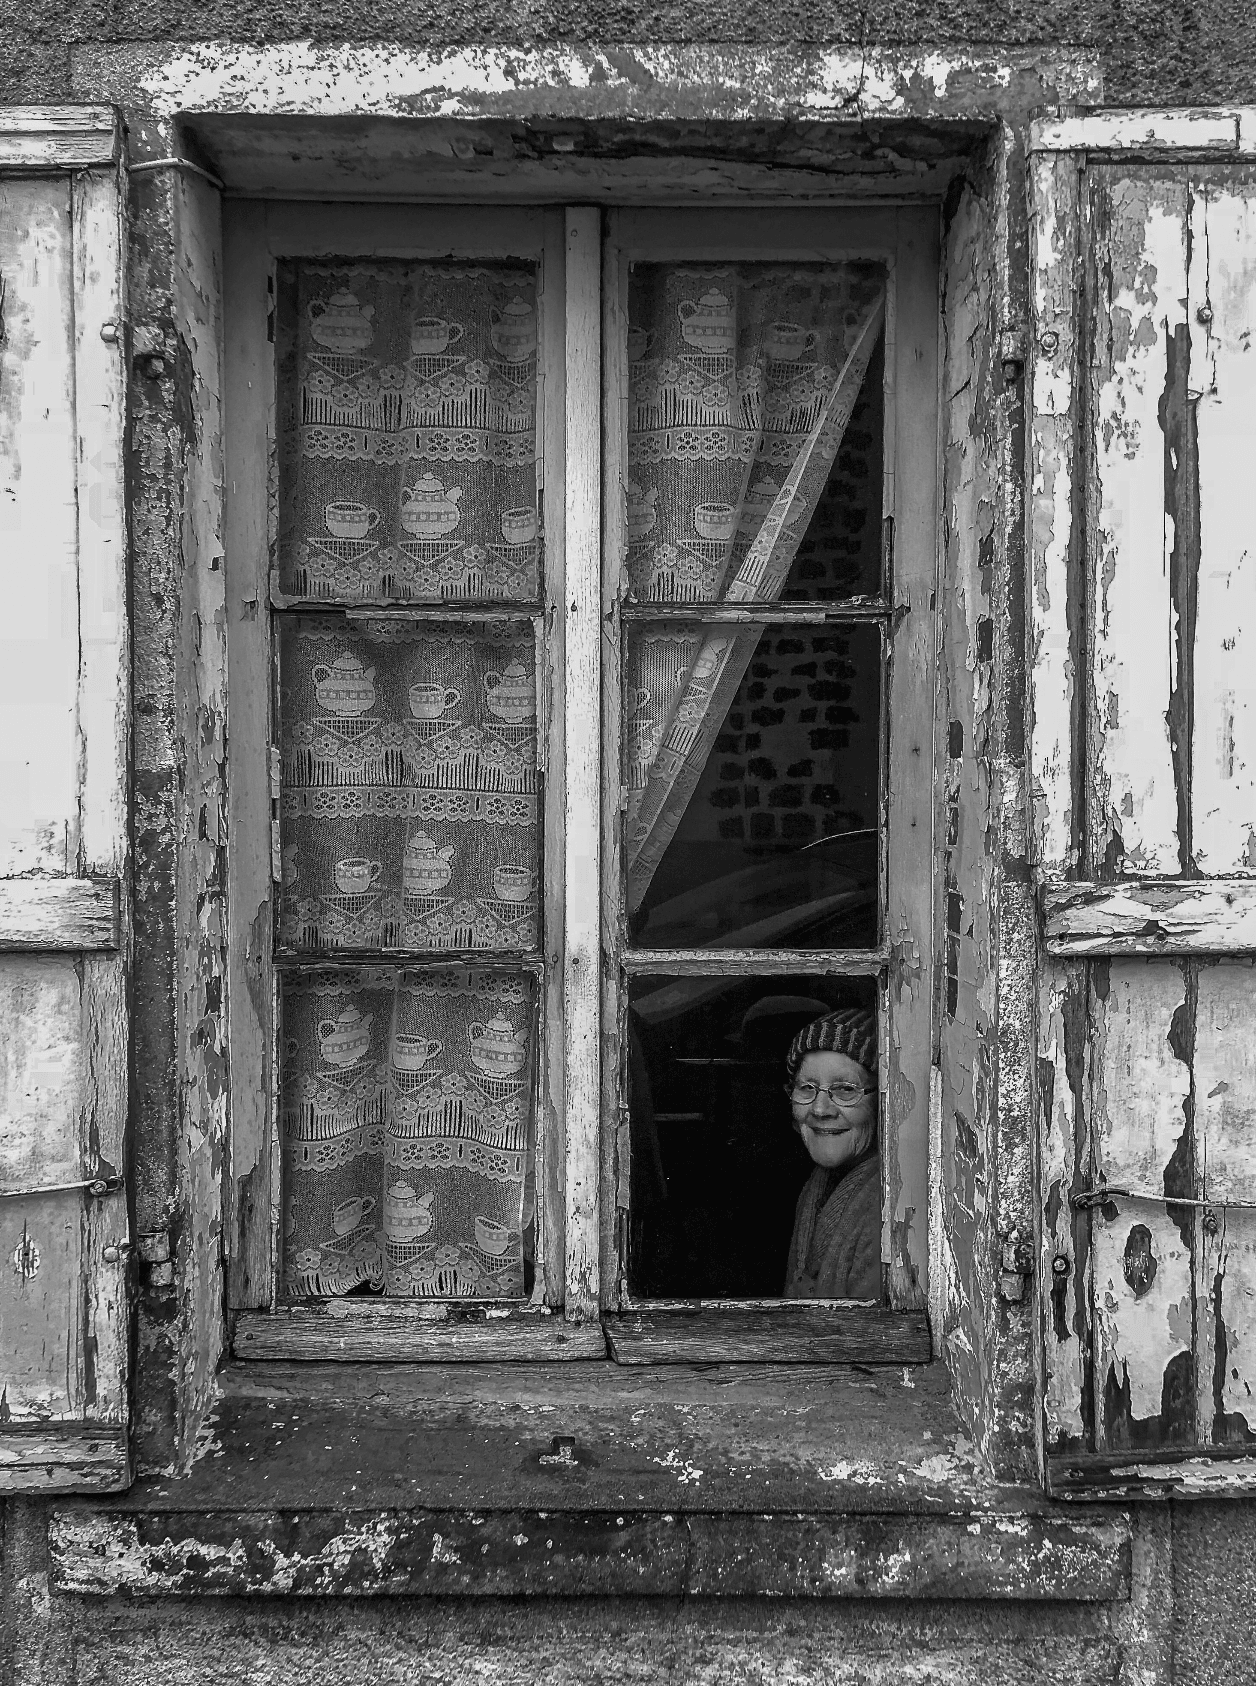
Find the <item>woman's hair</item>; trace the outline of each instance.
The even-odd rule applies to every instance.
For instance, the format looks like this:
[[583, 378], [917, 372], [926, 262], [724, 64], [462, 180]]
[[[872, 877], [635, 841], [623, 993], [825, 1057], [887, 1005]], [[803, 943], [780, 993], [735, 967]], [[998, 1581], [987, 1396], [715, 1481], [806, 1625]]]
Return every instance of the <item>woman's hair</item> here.
[[863, 1008], [850, 1008], [832, 1012], [815, 1019], [801, 1029], [790, 1044], [786, 1059], [786, 1081], [792, 1085], [804, 1057], [810, 1052], [827, 1051], [842, 1053], [871, 1072], [877, 1070], [876, 1016], [874, 1012]]

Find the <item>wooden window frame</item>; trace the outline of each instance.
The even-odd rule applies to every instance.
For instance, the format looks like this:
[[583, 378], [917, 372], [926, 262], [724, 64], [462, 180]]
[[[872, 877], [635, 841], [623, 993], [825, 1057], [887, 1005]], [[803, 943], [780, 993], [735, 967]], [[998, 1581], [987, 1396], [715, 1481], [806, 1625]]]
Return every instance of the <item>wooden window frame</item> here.
[[[628, 979], [643, 974], [678, 977], [825, 974], [876, 978], [882, 1123], [882, 1260], [893, 1258], [895, 1216], [906, 1206], [927, 1212], [928, 1098], [932, 1042], [934, 881], [932, 774], [912, 782], [911, 768], [933, 768], [940, 244], [936, 208], [811, 208], [772, 209], [625, 209], [608, 212], [605, 247], [603, 575], [603, 1050], [602, 1073], [603, 1152], [602, 1267], [607, 1337], [619, 1363], [743, 1361], [922, 1362], [930, 1358], [925, 1224], [913, 1232], [923, 1254], [905, 1270], [884, 1269], [883, 1302], [633, 1298], [622, 1250], [629, 1195], [625, 1039]], [[808, 609], [824, 625], [879, 624], [882, 652], [880, 789], [879, 940], [874, 948], [835, 950], [629, 950], [622, 929], [622, 661], [626, 543], [627, 287], [632, 262], [755, 261], [872, 261], [885, 265], [886, 283], [881, 592], [878, 596]], [[778, 624], [804, 611], [775, 604], [754, 615], [755, 624]], [[919, 967], [916, 986], [903, 987], [907, 953]], [[708, 622], [719, 617], [694, 604], [693, 616]]]
[[[620, 1362], [726, 1358], [908, 1362], [927, 1361], [928, 1074], [933, 1042], [933, 704], [936, 628], [939, 250], [937, 206], [609, 212], [590, 207], [392, 205], [234, 200], [224, 210], [226, 553], [230, 677], [229, 1006], [233, 1072], [226, 1294], [237, 1358], [371, 1360], [605, 1358], [601, 1313]], [[887, 721], [895, 721], [883, 781], [882, 941], [875, 951], [767, 951], [738, 966], [748, 973], [800, 969], [878, 977], [886, 1185], [883, 1246], [887, 1304], [734, 1302], [706, 1307], [698, 1332], [688, 1303], [662, 1336], [625, 1345], [615, 1232], [619, 1099], [617, 1046], [619, 956], [603, 871], [619, 861], [611, 805], [603, 805], [603, 763], [618, 765], [618, 576], [622, 515], [617, 399], [623, 384], [620, 286], [638, 227], [665, 233], [650, 256], [694, 255], [695, 222], [734, 217], [737, 237], [724, 256], [875, 257], [887, 267], [887, 396], [897, 394], [910, 471], [887, 429], [884, 505], [896, 551], [887, 601], [858, 610], [886, 627]], [[278, 1300], [280, 1188], [272, 896], [271, 628], [273, 523], [274, 359], [270, 343], [274, 264], [281, 258], [360, 257], [532, 257], [542, 264], [539, 374], [546, 562], [538, 638], [538, 680], [549, 701], [544, 743], [545, 966], [537, 1136], [537, 1272], [532, 1300], [492, 1303], [345, 1298], [288, 1306]], [[416, 621], [482, 620], [482, 611], [406, 608]], [[633, 1307], [638, 1331], [666, 1316], [668, 1306]], [[650, 963], [663, 972], [703, 962], [680, 953]], [[568, 698], [601, 696], [604, 710], [567, 707]], [[790, 219], [792, 246], [782, 246], [780, 218]]]

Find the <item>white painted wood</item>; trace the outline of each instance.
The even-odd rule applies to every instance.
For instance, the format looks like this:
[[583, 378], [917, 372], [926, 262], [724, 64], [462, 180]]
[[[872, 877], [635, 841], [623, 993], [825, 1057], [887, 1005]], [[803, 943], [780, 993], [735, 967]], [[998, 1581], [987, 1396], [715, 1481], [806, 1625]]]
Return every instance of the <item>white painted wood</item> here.
[[6, 796], [0, 811], [0, 877], [32, 872], [75, 873], [80, 856], [78, 527], [75, 374], [73, 189], [70, 180], [16, 180], [0, 177], [0, 272], [5, 282], [5, 340], [0, 346], [0, 599], [0, 785]]
[[1194, 730], [1192, 768], [1193, 838], [1195, 862], [1202, 873], [1256, 873], [1256, 545], [1253, 541], [1252, 471], [1256, 456], [1256, 370], [1250, 344], [1256, 327], [1256, 188], [1248, 181], [1211, 178], [1195, 186], [1192, 220], [1193, 256], [1191, 282], [1192, 384], [1200, 393], [1197, 410], [1200, 548], [1194, 670]]
[[124, 450], [125, 404], [124, 342], [122, 333], [110, 334], [107, 324], [122, 324], [125, 313], [121, 200], [117, 176], [110, 172], [76, 174], [73, 189], [74, 263], [74, 334], [79, 652], [80, 657], [78, 723], [81, 743], [80, 840], [82, 871], [120, 875], [127, 855], [130, 651], [126, 601], [127, 577]]
[[1076, 161], [1049, 156], [1031, 160], [1031, 353], [1027, 369], [1029, 480], [1027, 503], [1027, 634], [1030, 671], [1030, 852], [1035, 865], [1043, 872], [1065, 872], [1076, 865], [1073, 787], [1073, 712], [1077, 676], [1070, 635], [1068, 589], [1075, 509], [1077, 273], [1079, 215]]
[[[1181, 970], [1172, 964], [1119, 959], [1107, 968], [1106, 990], [1092, 982], [1091, 1115], [1094, 1178], [1113, 1186], [1161, 1192], [1165, 1170], [1187, 1125], [1184, 1107], [1192, 1089], [1190, 1064], [1175, 1056], [1168, 1039], [1175, 1012], [1185, 1011], [1186, 989]], [[1158, 1199], [1120, 1198], [1111, 1209], [1094, 1211], [1091, 1235], [1093, 1291], [1096, 1450], [1108, 1450], [1104, 1403], [1110, 1374], [1118, 1387], [1129, 1386], [1129, 1414], [1134, 1420], [1160, 1417], [1165, 1369], [1174, 1355], [1192, 1351], [1193, 1257], [1167, 1207]], [[1149, 1230], [1156, 1271], [1150, 1285], [1140, 1292], [1127, 1279], [1123, 1260], [1135, 1224]]]
[[[0, 769], [5, 798], [0, 873], [31, 875], [0, 878], [0, 947], [79, 952], [0, 958], [1, 1141], [7, 1144], [3, 1185], [16, 1188], [123, 1173], [129, 1050], [127, 1005], [129, 662], [125, 608], [126, 540], [123, 488], [124, 379], [117, 328], [123, 318], [121, 197], [116, 169], [17, 181], [4, 175], [5, 164], [47, 168], [112, 157], [116, 133], [112, 113], [85, 117], [79, 128], [55, 108], [43, 115], [9, 113], [0, 130], [0, 271], [6, 280], [5, 339], [0, 354], [0, 727], [11, 764]], [[121, 1193], [94, 1199], [76, 1189], [2, 1202], [0, 1253], [10, 1267], [19, 1243], [28, 1242], [27, 1265], [0, 1294], [0, 1382], [10, 1427], [38, 1421], [47, 1431], [39, 1468], [31, 1435], [0, 1432], [0, 1490], [97, 1490], [125, 1485], [129, 1319], [126, 1297], [127, 1202]], [[23, 122], [40, 146], [16, 151]]]
[[564, 1004], [566, 1128], [566, 1317], [577, 1321], [596, 1316], [599, 1303], [601, 884], [601, 752], [597, 701], [601, 692], [601, 213], [583, 208], [569, 210], [566, 217], [565, 478], [565, 677], [570, 703], [566, 717], [566, 810]]
[[1136, 154], [1180, 151], [1235, 156], [1240, 146], [1240, 112], [1236, 109], [1174, 109], [1098, 111], [1081, 116], [1040, 120], [1030, 127], [1029, 153], [1075, 153], [1094, 151]]
[[1246, 879], [1125, 880], [1114, 884], [1072, 881], [1047, 883], [1042, 890], [1047, 953], [1062, 956], [1243, 953], [1256, 950], [1256, 883]]
[[1202, 1442], [1230, 1442], [1239, 1423], [1256, 1427], [1256, 1209], [1256, 1091], [1256, 1041], [1252, 1037], [1253, 997], [1256, 992], [1256, 963], [1249, 959], [1199, 968], [1194, 1052], [1196, 1157], [1200, 1198], [1247, 1203], [1247, 1207], [1209, 1207], [1197, 1231], [1196, 1312], [1198, 1347], [1196, 1372], [1198, 1435]]
[[1177, 795], [1166, 709], [1174, 686], [1175, 616], [1169, 583], [1175, 524], [1166, 514], [1165, 436], [1159, 415], [1166, 388], [1166, 343], [1185, 322], [1189, 239], [1185, 178], [1103, 170], [1091, 179], [1092, 248], [1087, 269], [1095, 290], [1088, 300], [1091, 404], [1086, 497], [1090, 575], [1087, 582], [1090, 674], [1087, 702], [1087, 867], [1097, 877], [1114, 852], [1116, 869], [1148, 875], [1180, 871]]
[[74, 1494], [90, 1495], [126, 1489], [131, 1479], [127, 1430], [90, 1427], [48, 1427], [0, 1434], [0, 1491], [7, 1495]]
[[114, 164], [119, 154], [120, 136], [117, 115], [109, 105], [9, 106], [0, 111], [0, 170], [73, 169]]
[[0, 951], [73, 952], [118, 948], [120, 939], [120, 887], [117, 878], [101, 879], [54, 877], [46, 878], [0, 879]]

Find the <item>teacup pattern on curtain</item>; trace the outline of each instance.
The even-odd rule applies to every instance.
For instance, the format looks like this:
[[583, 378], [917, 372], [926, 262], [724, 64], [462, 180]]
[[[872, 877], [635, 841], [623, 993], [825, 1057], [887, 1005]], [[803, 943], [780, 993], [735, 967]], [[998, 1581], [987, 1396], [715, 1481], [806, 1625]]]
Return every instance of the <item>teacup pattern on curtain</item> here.
[[536, 950], [539, 938], [539, 859], [536, 684], [533, 632], [525, 622], [482, 626], [416, 626], [377, 620], [354, 627], [328, 616], [286, 616], [280, 631], [282, 751], [280, 944], [297, 950]]
[[280, 265], [278, 372], [280, 471], [278, 554], [280, 590], [298, 597], [340, 602], [534, 600], [539, 596], [541, 540], [536, 478], [538, 317], [536, 270], [527, 264], [379, 262], [295, 263]]
[[531, 975], [455, 967], [427, 972], [366, 968], [287, 975], [282, 995], [284, 1284], [288, 1297], [339, 1295], [363, 1289], [393, 1296], [513, 1298], [524, 1293], [524, 1239], [531, 1217], [530, 1165], [536, 1042], [536, 989]]
[[[873, 262], [835, 264], [636, 265], [629, 287], [629, 385], [626, 503], [628, 585], [633, 599], [654, 604], [777, 601], [838, 453], [885, 316], [885, 270]], [[630, 643], [625, 670], [628, 909], [638, 907], [695, 790], [724, 716], [758, 643], [759, 632], [660, 626]]]

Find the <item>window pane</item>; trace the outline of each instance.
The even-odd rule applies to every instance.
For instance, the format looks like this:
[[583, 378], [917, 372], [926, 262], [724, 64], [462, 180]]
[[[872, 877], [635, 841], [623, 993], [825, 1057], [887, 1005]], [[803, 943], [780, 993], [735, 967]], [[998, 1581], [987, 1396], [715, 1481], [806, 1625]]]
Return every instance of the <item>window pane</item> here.
[[[830, 1289], [877, 1283], [872, 1297], [879, 1297], [880, 1179], [875, 1126], [860, 1114], [861, 1140], [834, 1146], [833, 1116], [838, 1110], [822, 1100], [817, 1108], [827, 1136], [817, 1149], [823, 1158], [851, 1151], [845, 1164], [818, 1165], [798, 1128], [785, 1087], [787, 1052], [796, 1033], [837, 1010], [854, 1033], [828, 1035], [875, 1063], [875, 981], [804, 976], [791, 978], [635, 979], [630, 983], [627, 1056], [631, 1138], [629, 1290], [641, 1297], [777, 1297], [787, 1293], [787, 1269], [802, 1197], [819, 1210], [804, 1224], [812, 1265], [828, 1251], [828, 1277], [803, 1259], [792, 1275], [792, 1297], [866, 1297]], [[817, 1237], [814, 1219], [844, 1182], [847, 1191]], [[869, 1234], [875, 1229], [874, 1259], [869, 1253]], [[866, 1065], [862, 1083], [875, 1081]]]
[[537, 281], [535, 265], [381, 261], [281, 264], [279, 277], [278, 392], [280, 471], [279, 577], [282, 591], [326, 600], [431, 602], [501, 598], [535, 601], [541, 587], [537, 477]]
[[874, 626], [739, 629], [671, 624], [631, 629], [625, 665], [627, 898], [632, 941], [642, 946], [833, 947], [874, 945], [878, 936], [878, 778], [880, 762], [880, 631]]
[[537, 991], [530, 975], [456, 968], [420, 973], [379, 967], [284, 976], [282, 1001], [284, 1281], [288, 1297], [337, 1295], [357, 1291], [424, 1297], [518, 1297], [526, 1291], [525, 1262], [531, 1267], [531, 1201]]
[[636, 264], [630, 279], [628, 345], [630, 390], [627, 450], [627, 568], [630, 596], [650, 601], [772, 601], [788, 594], [835, 598], [878, 589], [881, 491], [883, 271], [876, 264], [745, 264], [698, 268], [691, 265]]
[[537, 949], [539, 843], [535, 660], [532, 628], [514, 623], [473, 627], [417, 627], [386, 621], [352, 629], [340, 618], [285, 615], [279, 626], [282, 752], [280, 944], [289, 949]]

